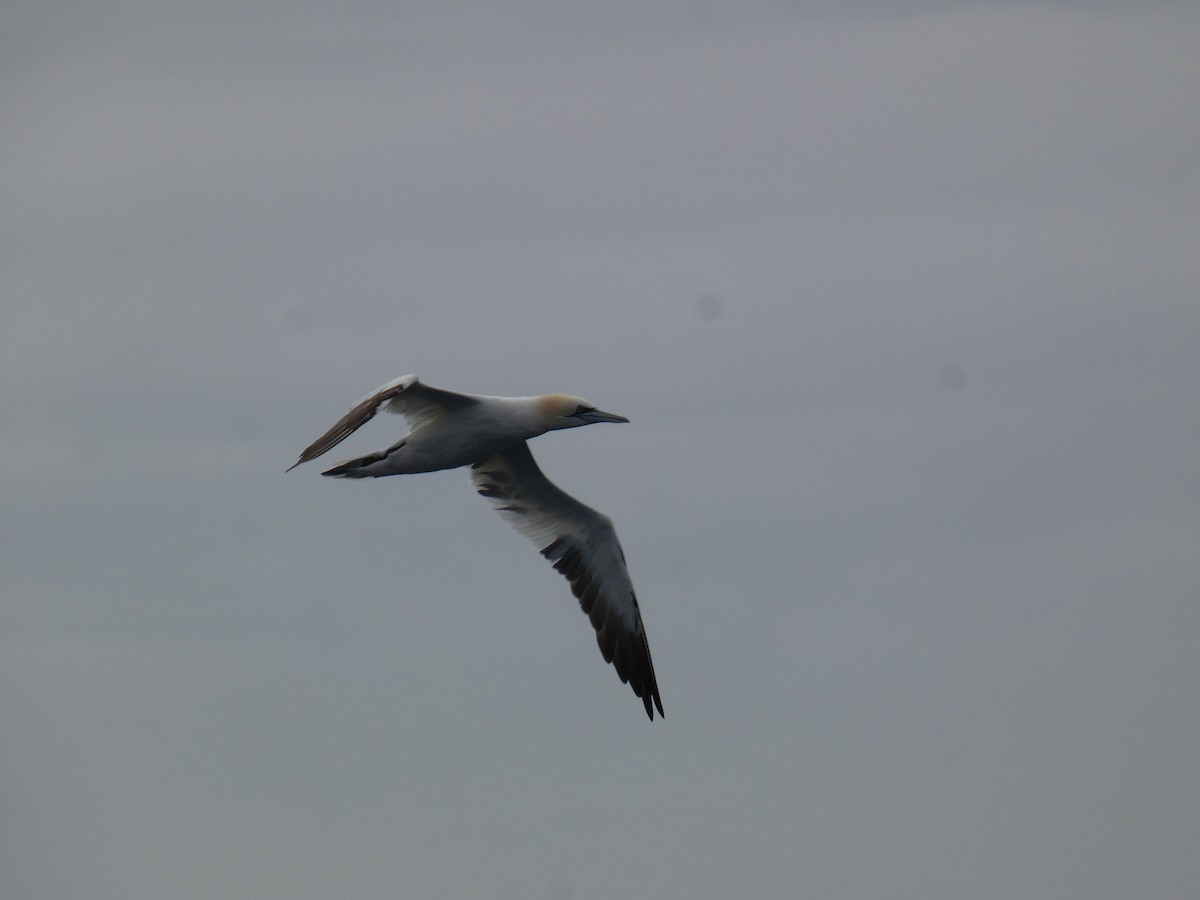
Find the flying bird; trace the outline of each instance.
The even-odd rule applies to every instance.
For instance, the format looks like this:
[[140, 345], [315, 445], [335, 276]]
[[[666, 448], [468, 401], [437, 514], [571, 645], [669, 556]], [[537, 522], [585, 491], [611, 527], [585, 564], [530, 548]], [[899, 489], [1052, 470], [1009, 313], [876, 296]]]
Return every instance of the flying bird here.
[[643, 702], [648, 717], [664, 714], [645, 631], [622, 549], [610, 519], [562, 491], [544, 476], [529, 450], [527, 440], [550, 431], [604, 422], [628, 422], [628, 418], [599, 410], [581, 397], [559, 394], [515, 398], [471, 395], [439, 389], [421, 383], [415, 375], [406, 375], [386, 383], [355, 404], [347, 414], [307, 448], [288, 470], [323, 455], [375, 416], [380, 408], [405, 417], [410, 432], [390, 447], [336, 465], [321, 474], [343, 478], [378, 477], [426, 472], [469, 466], [471, 483], [505, 520], [535, 544], [556, 569], [568, 579], [573, 593], [593, 626], [602, 655]]

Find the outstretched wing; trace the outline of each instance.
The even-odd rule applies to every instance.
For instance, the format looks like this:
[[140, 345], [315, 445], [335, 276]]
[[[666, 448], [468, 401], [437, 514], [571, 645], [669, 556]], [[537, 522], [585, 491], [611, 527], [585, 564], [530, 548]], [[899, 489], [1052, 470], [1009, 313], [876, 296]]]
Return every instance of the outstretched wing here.
[[381, 386], [354, 405], [346, 415], [302, 452], [299, 459], [287, 471], [303, 463], [318, 457], [334, 447], [375, 416], [382, 404], [387, 411], [404, 415], [411, 431], [444, 413], [479, 402], [474, 397], [427, 386], [421, 383], [416, 375], [405, 375]]
[[564, 493], [547, 479], [536, 464], [526, 443], [520, 442], [472, 466], [470, 474], [473, 485], [515, 529], [529, 538], [570, 582], [572, 591], [593, 625], [603, 657], [642, 700], [649, 718], [654, 719], [654, 707], [662, 717], [663, 709], [638, 604], [614, 528], [608, 518]]

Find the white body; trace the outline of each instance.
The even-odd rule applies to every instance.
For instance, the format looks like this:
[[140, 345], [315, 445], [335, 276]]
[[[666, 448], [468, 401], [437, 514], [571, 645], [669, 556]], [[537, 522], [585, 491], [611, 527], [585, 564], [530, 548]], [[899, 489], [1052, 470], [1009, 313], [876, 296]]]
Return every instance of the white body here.
[[515, 398], [469, 395], [428, 387], [409, 374], [382, 386], [357, 403], [343, 418], [305, 450], [293, 467], [322, 455], [375, 416], [379, 408], [404, 415], [411, 429], [405, 437], [386, 449], [341, 463], [322, 474], [345, 478], [380, 477], [470, 466], [472, 484], [513, 527], [530, 539], [570, 582], [573, 592], [592, 624], [603, 656], [640, 697], [650, 718], [663, 710], [637, 601], [612, 521], [558, 489], [541, 473], [525, 441], [549, 431], [603, 422], [627, 422], [626, 418], [598, 410], [582, 398], [560, 394]]
[[516, 443], [545, 433], [548, 429], [535, 404], [536, 398], [479, 397], [477, 403], [431, 419], [409, 433], [402, 441], [382, 452], [387, 455], [375, 463], [362, 467], [361, 476], [378, 476], [420, 473], [470, 465]]

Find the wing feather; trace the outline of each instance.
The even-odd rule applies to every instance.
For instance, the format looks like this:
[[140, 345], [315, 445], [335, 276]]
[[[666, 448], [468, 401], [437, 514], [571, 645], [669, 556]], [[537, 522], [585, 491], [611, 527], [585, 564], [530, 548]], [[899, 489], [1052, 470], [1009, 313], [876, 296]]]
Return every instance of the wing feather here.
[[477, 398], [424, 385], [415, 375], [405, 375], [388, 382], [361, 399], [334, 425], [304, 450], [297, 461], [287, 471], [320, 456], [341, 442], [375, 416], [382, 405], [389, 412], [403, 414], [411, 431], [447, 412], [477, 403]]
[[654, 708], [663, 717], [663, 708], [637, 600], [612, 521], [559, 489], [542, 474], [525, 442], [520, 442], [472, 466], [470, 477], [478, 493], [487, 498], [503, 519], [528, 538], [569, 582], [571, 589], [596, 632], [598, 646], [606, 662], [612, 663], [622, 682], [627, 682], [642, 701], [649, 718], [654, 719]]

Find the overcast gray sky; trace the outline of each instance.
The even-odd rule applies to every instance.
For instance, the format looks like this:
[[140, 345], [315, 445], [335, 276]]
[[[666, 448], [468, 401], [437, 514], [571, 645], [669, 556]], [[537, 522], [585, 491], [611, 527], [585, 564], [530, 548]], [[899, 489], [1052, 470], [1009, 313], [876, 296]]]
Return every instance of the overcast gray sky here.
[[[396, 897], [579, 900], [610, 898], [1181, 899], [1200, 886], [1200, 53], [1200, 12], [1187, 2], [291, 3], [15, 2], [0, 12], [0, 377], [5, 428], [0, 440], [0, 893], [14, 900]], [[489, 394], [579, 393], [632, 423], [543, 436], [532, 447], [550, 478], [615, 519], [640, 597], [668, 718], [653, 723], [603, 660], [565, 582], [453, 472], [346, 484], [286, 465], [366, 391], [408, 371], [437, 386]], [[331, 455], [336, 460], [395, 441], [403, 422], [382, 416]]]

